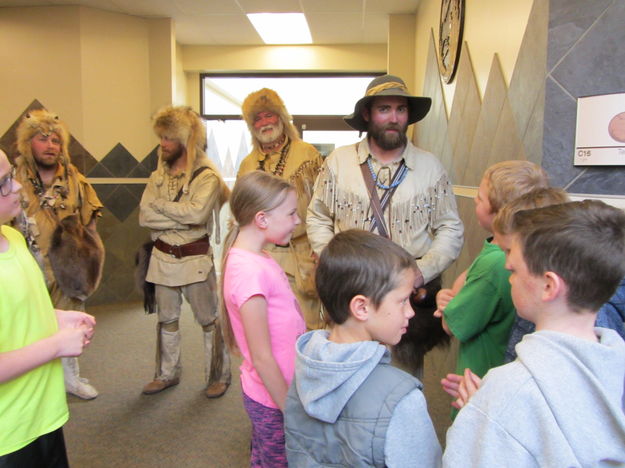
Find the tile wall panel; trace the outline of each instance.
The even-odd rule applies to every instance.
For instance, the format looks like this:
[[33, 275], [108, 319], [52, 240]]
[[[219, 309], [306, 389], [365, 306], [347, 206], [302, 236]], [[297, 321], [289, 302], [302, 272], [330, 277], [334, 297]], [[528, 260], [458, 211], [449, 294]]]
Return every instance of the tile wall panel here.
[[563, 187], [572, 193], [614, 195], [624, 196], [625, 165], [606, 168], [591, 166], [573, 166], [577, 101], [577, 97], [625, 92], [625, 73], [623, 73], [625, 60], [625, 26], [625, 3], [621, 0], [551, 0], [548, 37], [548, 67], [545, 94], [543, 150], [543, 166], [549, 174], [553, 183]]

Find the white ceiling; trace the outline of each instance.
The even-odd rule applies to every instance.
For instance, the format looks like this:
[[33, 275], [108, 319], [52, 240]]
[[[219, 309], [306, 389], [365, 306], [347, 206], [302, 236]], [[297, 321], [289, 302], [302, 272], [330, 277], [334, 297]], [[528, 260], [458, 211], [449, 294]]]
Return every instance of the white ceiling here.
[[249, 13], [270, 12], [303, 12], [307, 17], [314, 44], [387, 43], [388, 15], [414, 13], [420, 0], [0, 0], [0, 7], [27, 6], [80, 5], [147, 18], [162, 17], [174, 18], [177, 42], [183, 44], [206, 45], [258, 45], [263, 44], [260, 38], [245, 15]]

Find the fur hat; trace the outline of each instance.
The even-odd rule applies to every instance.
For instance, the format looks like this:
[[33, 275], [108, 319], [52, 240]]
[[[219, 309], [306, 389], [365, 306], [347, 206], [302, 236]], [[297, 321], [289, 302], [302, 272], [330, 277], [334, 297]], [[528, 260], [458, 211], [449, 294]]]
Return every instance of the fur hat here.
[[[220, 194], [216, 208], [215, 223], [217, 234], [219, 240], [219, 225], [218, 210], [227, 200], [229, 196], [229, 190], [215, 165], [205, 154], [206, 136], [205, 126], [200, 117], [190, 106], [165, 106], [157, 111], [153, 118], [153, 127], [157, 136], [178, 140], [186, 148], [187, 166], [183, 191], [187, 194], [193, 171], [201, 165], [207, 165], [217, 176], [220, 183]], [[162, 155], [159, 148], [158, 171], [164, 171]]]
[[410, 95], [404, 82], [401, 78], [393, 75], [383, 75], [372, 80], [368, 86], [364, 97], [357, 102], [353, 114], [344, 117], [345, 122], [357, 131], [367, 131], [368, 127], [368, 123], [364, 118], [362, 114], [365, 107], [377, 96], [398, 96], [407, 98], [409, 108], [408, 125], [416, 122], [424, 118], [430, 110], [432, 100], [428, 97], [420, 97]]
[[61, 140], [61, 146], [60, 163], [66, 167], [70, 160], [68, 148], [70, 140], [69, 133], [65, 125], [56, 114], [43, 109], [29, 111], [24, 117], [17, 128], [16, 135], [16, 142], [18, 151], [26, 163], [30, 166], [31, 170], [35, 171], [35, 164], [31, 146], [31, 141], [34, 136], [40, 133], [44, 135], [48, 135], [54, 132]]
[[277, 114], [282, 122], [284, 127], [284, 132], [292, 141], [300, 139], [299, 134], [296, 128], [292, 123], [292, 118], [279, 95], [274, 90], [267, 88], [263, 88], [248, 95], [242, 105], [242, 115], [247, 124], [248, 128], [252, 134], [252, 143], [256, 148], [260, 148], [260, 143], [254, 136], [254, 121], [257, 114], [262, 111], [271, 112]]
[[[187, 156], [187, 168], [186, 172], [187, 180], [185, 187], [195, 167], [198, 155], [204, 155], [204, 150], [206, 142], [206, 131], [200, 117], [191, 107], [185, 106], [165, 106], [157, 111], [153, 118], [153, 127], [156, 134], [159, 138], [166, 137], [170, 139], [177, 140], [185, 147]], [[162, 168], [162, 155], [159, 148], [159, 168]]]

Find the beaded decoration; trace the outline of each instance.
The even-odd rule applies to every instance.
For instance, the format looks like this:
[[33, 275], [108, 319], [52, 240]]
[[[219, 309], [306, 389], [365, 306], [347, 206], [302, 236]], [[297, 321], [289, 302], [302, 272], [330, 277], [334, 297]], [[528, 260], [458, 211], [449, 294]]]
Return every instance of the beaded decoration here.
[[401, 183], [405, 178], [407, 174], [407, 167], [403, 164], [400, 169], [402, 171], [396, 179], [396, 180], [389, 185], [384, 184], [378, 181], [378, 177], [373, 168], [370, 156], [367, 160], [367, 164], [371, 174], [373, 180], [378, 188], [385, 190], [388, 190], [396, 187], [401, 184]]
[[[276, 176], [281, 177], [283, 174], [287, 159], [291, 141], [288, 138], [287, 142], [282, 149], [280, 153], [280, 157], [277, 163], [275, 168], [271, 173]], [[265, 162], [268, 155], [265, 155], [265, 159], [259, 161], [258, 169], [266, 172], [265, 169]]]

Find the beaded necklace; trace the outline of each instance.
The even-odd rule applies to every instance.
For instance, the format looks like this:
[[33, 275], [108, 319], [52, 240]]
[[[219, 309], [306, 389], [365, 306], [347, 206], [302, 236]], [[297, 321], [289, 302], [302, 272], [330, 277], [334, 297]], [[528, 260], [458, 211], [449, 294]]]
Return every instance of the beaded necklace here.
[[399, 169], [401, 172], [398, 177], [394, 177], [395, 180], [389, 185], [384, 184], [378, 181], [378, 177], [373, 168], [372, 161], [371, 163], [372, 158], [368, 156], [367, 160], [367, 164], [371, 174], [373, 180], [378, 188], [385, 190], [393, 189], [402, 183], [407, 174], [407, 170], [406, 166], [402, 164]]
[[[273, 175], [281, 177], [283, 174], [287, 159], [291, 141], [288, 138], [287, 141], [280, 153], [280, 157], [276, 165], [275, 170], [271, 171]], [[258, 169], [266, 172], [265, 167], [265, 161], [269, 155], [267, 153], [264, 159], [259, 161]]]

